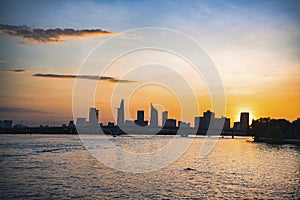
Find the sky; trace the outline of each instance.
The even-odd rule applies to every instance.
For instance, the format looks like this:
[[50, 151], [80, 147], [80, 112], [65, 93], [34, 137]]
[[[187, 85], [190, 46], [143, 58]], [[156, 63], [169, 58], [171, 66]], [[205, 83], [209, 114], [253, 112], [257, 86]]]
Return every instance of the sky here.
[[[255, 119], [261, 117], [284, 118], [292, 121], [300, 117], [300, 26], [299, 1], [286, 0], [262, 1], [163, 1], [132, 1], [1, 1], [0, 12], [0, 120], [11, 119], [16, 123], [23, 123], [31, 125], [65, 123], [73, 119], [72, 108], [74, 83], [79, 79], [75, 77], [87, 56], [98, 44], [127, 30], [146, 27], [157, 27], [175, 30], [192, 38], [203, 47], [217, 69], [223, 84], [226, 97], [226, 109], [224, 114], [233, 121], [238, 121], [240, 112], [245, 111], [250, 112], [250, 117]], [[86, 74], [78, 78], [88, 84], [97, 84], [93, 106], [100, 110], [100, 121], [106, 123], [114, 120], [120, 100], [132, 89], [130, 98], [125, 97], [129, 111], [127, 118], [134, 119], [138, 109], [145, 110], [145, 118], [149, 118], [149, 106], [151, 102], [161, 111], [168, 110], [170, 117], [194, 123], [192, 119], [208, 109], [213, 109], [211, 97], [204, 78], [197, 76], [187, 63], [164, 52], [142, 51], [120, 58], [100, 78], [98, 73]], [[115, 42], [110, 46], [106, 46], [102, 53], [90, 58], [88, 63], [97, 66], [97, 70], [105, 70], [101, 63], [120, 48], [120, 44]], [[199, 109], [194, 109], [189, 95], [185, 89], [185, 79], [189, 82], [195, 95]], [[142, 43], [144, 38], [138, 35], [122, 35], [130, 38], [131, 42]], [[154, 77], [158, 77], [170, 86], [149, 83]], [[138, 70], [132, 67], [144, 62], [149, 63]], [[162, 39], [164, 31], [158, 31], [152, 34]], [[83, 108], [81, 115], [87, 117], [88, 108]], [[188, 115], [183, 115], [182, 109], [185, 105]], [[130, 74], [119, 74], [131, 69]], [[191, 49], [184, 49], [189, 54], [193, 53]], [[154, 59], [156, 64], [148, 64]], [[168, 64], [169, 68], [161, 67]], [[144, 87], [135, 88], [140, 85]]]

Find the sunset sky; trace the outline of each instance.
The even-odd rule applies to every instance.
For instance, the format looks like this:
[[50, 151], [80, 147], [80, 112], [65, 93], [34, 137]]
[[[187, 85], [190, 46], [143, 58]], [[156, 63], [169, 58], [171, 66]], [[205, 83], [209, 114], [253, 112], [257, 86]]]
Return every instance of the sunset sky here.
[[[157, 27], [173, 29], [191, 37], [201, 45], [215, 64], [223, 83], [226, 96], [226, 116], [237, 122], [241, 111], [249, 111], [251, 118], [267, 117], [278, 118], [285, 118], [292, 121], [300, 117], [300, 1], [283, 0], [265, 1], [163, 1], [10, 1], [0, 2], [0, 83], [0, 120], [11, 119], [16, 123], [24, 123], [30, 125], [49, 124], [49, 125], [65, 123], [72, 119], [72, 94], [75, 77], [84, 59], [88, 56], [89, 52], [101, 42], [126, 30], [145, 27]], [[171, 90], [156, 84], [146, 84], [152, 79], [148, 78], [152, 73], [164, 80], [172, 82], [174, 77], [189, 77], [192, 83], [197, 77], [180, 59], [176, 59], [160, 53], [149, 51], [130, 55], [115, 62], [100, 80], [96, 93], [94, 106], [100, 110], [100, 121], [105, 123], [112, 121], [124, 91], [121, 87], [134, 88], [137, 83], [145, 83], [145, 86], [136, 90], [128, 100], [131, 118], [135, 118], [137, 109], [144, 109], [148, 118], [150, 101], [160, 110], [168, 110], [171, 118], [193, 122], [193, 118], [212, 107], [210, 97], [204, 82], [195, 81], [200, 86], [195, 88], [200, 112], [190, 109], [190, 116], [181, 117], [180, 104]], [[170, 78], [168, 69], [153, 65], [145, 65], [142, 71], [136, 71], [126, 77], [120, 77], [118, 73], [128, 66], [139, 61], [150, 61], [154, 57], [162, 63], [174, 67], [176, 73]], [[84, 81], [94, 82], [99, 74], [85, 74], [91, 77], [81, 77]], [[113, 52], [117, 45], [105, 49], [108, 54]], [[112, 93], [117, 84], [120, 88], [117, 94]], [[144, 39], [137, 34], [134, 39], [141, 41]], [[157, 35], [162, 33], [157, 30]]]

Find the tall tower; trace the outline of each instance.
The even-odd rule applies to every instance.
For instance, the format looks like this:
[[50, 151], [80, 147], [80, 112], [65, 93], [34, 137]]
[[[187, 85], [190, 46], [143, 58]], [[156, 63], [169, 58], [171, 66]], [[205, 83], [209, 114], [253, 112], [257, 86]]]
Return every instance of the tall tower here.
[[206, 130], [207, 129], [210, 127], [213, 128], [214, 126], [215, 117], [215, 113], [210, 111], [211, 110], [207, 110], [207, 111], [203, 113], [203, 124]]
[[152, 106], [152, 102], [150, 105], [151, 107], [150, 122], [150, 126], [152, 126], [157, 127], [158, 125], [158, 113], [157, 109], [156, 109]]
[[246, 133], [247, 130], [249, 125], [249, 112], [242, 112], [240, 116], [240, 131]]
[[144, 111], [142, 110], [138, 110], [137, 113], [137, 121], [142, 122], [144, 121]]
[[164, 111], [163, 113], [162, 111], [162, 128], [164, 126], [166, 121], [167, 121], [168, 117], [168, 111]]
[[144, 111], [142, 110], [138, 110], [137, 113], [137, 120], [134, 121], [135, 123], [136, 124], [143, 127], [148, 125], [148, 121], [145, 121], [144, 118]]
[[95, 108], [90, 108], [89, 113], [89, 122], [90, 126], [97, 126], [98, 124], [99, 114], [99, 110], [98, 110]]
[[122, 99], [120, 105], [120, 106], [117, 110], [117, 125], [124, 125], [124, 99]]

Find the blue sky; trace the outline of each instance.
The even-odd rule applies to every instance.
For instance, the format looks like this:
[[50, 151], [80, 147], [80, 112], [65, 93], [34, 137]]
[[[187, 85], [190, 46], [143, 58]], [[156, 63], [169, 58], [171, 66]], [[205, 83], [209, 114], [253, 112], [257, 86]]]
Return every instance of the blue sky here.
[[[211, 24], [226, 20], [236, 23], [240, 22], [244, 24], [261, 24], [268, 21], [279, 21], [283, 20], [288, 23], [294, 23], [299, 25], [299, 2], [295, 0], [267, 1], [223, 1], [219, 0], [215, 1], [169, 1], [162, 0], [158, 1], [1, 1], [0, 19], [2, 24], [29, 25], [34, 27], [49, 28], [61, 27], [86, 28], [90, 28], [101, 27], [108, 30], [117, 31], [144, 26], [167, 26], [170, 28], [178, 27], [178, 20], [195, 23], [200, 25]], [[190, 27], [180, 27], [181, 31]], [[170, 22], [166, 23], [169, 18]]]

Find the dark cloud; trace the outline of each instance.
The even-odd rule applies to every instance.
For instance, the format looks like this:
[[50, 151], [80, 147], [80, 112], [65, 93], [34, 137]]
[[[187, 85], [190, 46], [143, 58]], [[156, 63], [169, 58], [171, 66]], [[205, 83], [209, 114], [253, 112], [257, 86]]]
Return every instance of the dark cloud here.
[[5, 113], [30, 113], [45, 114], [52, 114], [54, 113], [44, 112], [46, 111], [34, 110], [29, 109], [14, 107], [0, 107], [0, 112]]
[[10, 72], [23, 73], [29, 71], [25, 69], [0, 69], [0, 71], [5, 72]]
[[51, 42], [65, 42], [67, 41], [62, 38], [65, 37], [82, 37], [92, 35], [96, 35], [111, 34], [111, 32], [106, 31], [99, 29], [85, 29], [77, 30], [69, 28], [67, 29], [62, 29], [58, 28], [54, 29], [43, 29], [37, 28], [33, 29], [28, 26], [24, 25], [25, 26], [3, 25], [4, 24], [0, 25], [0, 35], [4, 34], [23, 37], [25, 43], [26, 42], [40, 42], [44, 43]]
[[26, 72], [28, 70], [24, 69], [15, 69], [12, 71], [17, 72]]
[[53, 74], [44, 74], [38, 73], [33, 75], [33, 76], [40, 77], [53, 78], [70, 79], [74, 79], [76, 78], [81, 79], [96, 80], [100, 80], [112, 82], [116, 82], [127, 83], [135, 82], [137, 81], [127, 80], [123, 80], [117, 79], [113, 77], [106, 76], [102, 76], [88, 75], [77, 75]]

